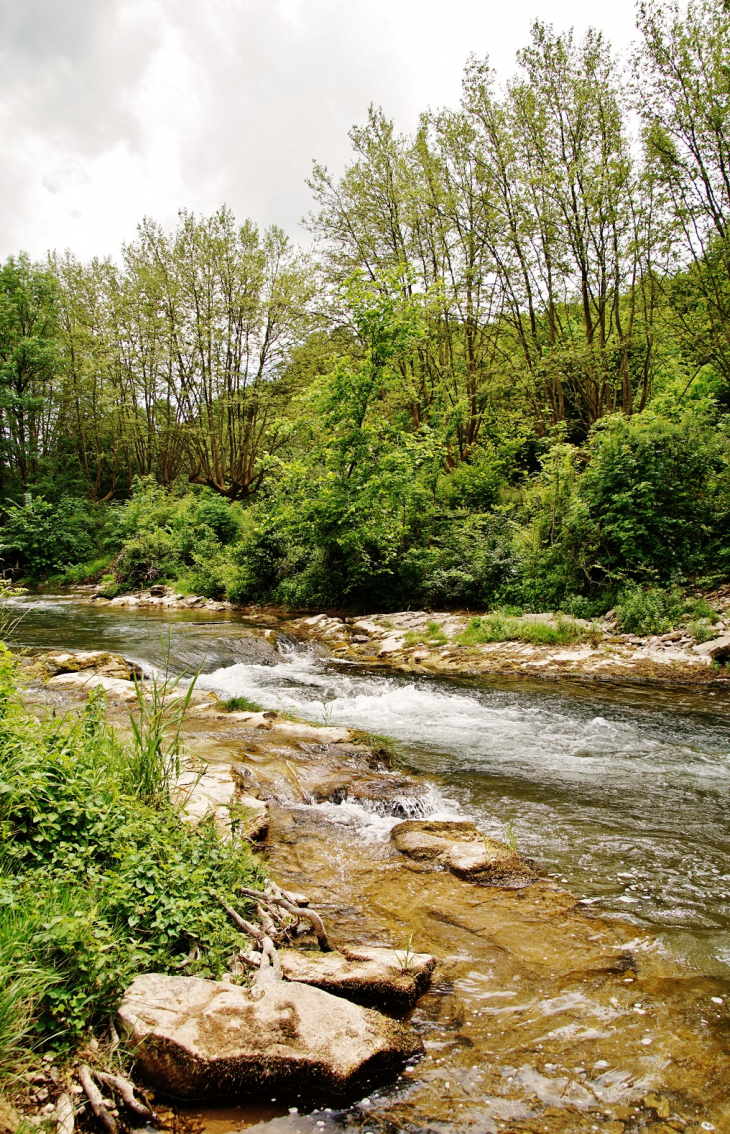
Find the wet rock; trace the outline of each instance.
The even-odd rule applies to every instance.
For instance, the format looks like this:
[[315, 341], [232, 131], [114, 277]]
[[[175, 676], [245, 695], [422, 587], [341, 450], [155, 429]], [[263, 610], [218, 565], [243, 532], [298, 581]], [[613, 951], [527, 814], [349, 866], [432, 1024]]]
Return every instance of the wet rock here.
[[288, 949], [278, 951], [285, 980], [303, 982], [362, 1005], [386, 1008], [395, 1011], [405, 1011], [412, 1007], [428, 985], [437, 960], [430, 954], [413, 953], [377, 947], [347, 948], [334, 952], [326, 953]]
[[724, 661], [730, 657], [730, 634], [725, 634], [706, 642], [698, 644], [692, 647], [692, 652], [700, 657], [711, 660], [720, 661]]
[[253, 1098], [267, 1094], [292, 1097], [299, 1092], [346, 1097], [390, 1076], [408, 1059], [422, 1051], [421, 1040], [406, 1027], [375, 1012], [303, 983], [274, 980], [248, 988], [191, 977], [148, 974], [138, 977], [126, 992], [117, 1016], [126, 1037], [136, 1053], [140, 1070], [154, 1087], [182, 1098], [222, 1097]]
[[212, 818], [224, 839], [239, 837], [254, 840], [262, 839], [269, 830], [269, 809], [265, 802], [241, 791], [239, 779], [231, 766], [209, 767], [203, 772], [186, 768], [178, 778], [172, 792], [172, 799], [181, 805], [181, 814], [186, 821], [197, 824], [207, 818]]
[[427, 785], [404, 776], [393, 775], [356, 780], [337, 787], [328, 794], [329, 801], [338, 804], [345, 802], [357, 802], [377, 814], [385, 816], [396, 816], [404, 819], [425, 816], [431, 804], [431, 794]]
[[132, 681], [123, 679], [109, 677], [103, 674], [84, 671], [79, 672], [63, 673], [51, 678], [48, 683], [52, 688], [58, 686], [75, 688], [80, 692], [85, 694], [96, 688], [102, 688], [107, 695], [120, 700], [130, 702], [135, 701], [137, 696], [135, 687]]
[[391, 839], [397, 849], [412, 858], [433, 863], [448, 869], [459, 877], [484, 884], [512, 888], [520, 888], [536, 880], [536, 876], [517, 854], [498, 841], [484, 836], [471, 821], [406, 820], [392, 828]]
[[63, 674], [82, 673], [88, 676], [94, 673], [121, 680], [132, 680], [135, 676], [142, 678], [141, 666], [119, 655], [103, 651], [50, 651], [24, 660], [25, 666], [47, 677], [52, 677]]

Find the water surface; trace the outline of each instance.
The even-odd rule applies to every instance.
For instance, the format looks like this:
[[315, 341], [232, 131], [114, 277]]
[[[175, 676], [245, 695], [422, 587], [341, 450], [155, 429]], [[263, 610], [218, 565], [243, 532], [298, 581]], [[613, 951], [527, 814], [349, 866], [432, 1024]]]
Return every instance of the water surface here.
[[485, 832], [501, 836], [513, 830], [520, 849], [590, 904], [655, 926], [702, 971], [730, 971], [730, 820], [728, 810], [730, 759], [730, 696], [721, 692], [541, 681], [534, 679], [464, 680], [396, 675], [326, 659], [279, 632], [278, 653], [262, 662], [256, 655], [255, 621], [236, 615], [103, 608], [49, 595], [21, 599], [15, 604], [26, 611], [15, 633], [20, 644], [44, 648], [117, 650], [149, 667], [161, 665], [164, 651], [160, 638], [169, 634], [171, 667], [201, 669], [200, 684], [226, 697], [244, 695], [269, 708], [286, 709], [309, 719], [385, 733], [402, 742], [408, 764], [435, 781], [434, 808], [470, 814]]

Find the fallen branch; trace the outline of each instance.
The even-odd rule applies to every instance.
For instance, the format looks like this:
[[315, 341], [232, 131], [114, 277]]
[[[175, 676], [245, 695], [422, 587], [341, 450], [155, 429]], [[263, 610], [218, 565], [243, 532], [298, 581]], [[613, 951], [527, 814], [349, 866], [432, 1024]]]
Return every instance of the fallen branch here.
[[100, 1071], [95, 1071], [96, 1078], [113, 1089], [122, 1099], [126, 1107], [135, 1114], [147, 1120], [156, 1120], [155, 1112], [135, 1098], [134, 1086], [130, 1081], [120, 1076]]
[[118, 1127], [115, 1119], [106, 1106], [100, 1091], [94, 1082], [90, 1068], [86, 1064], [82, 1064], [78, 1071], [78, 1078], [89, 1100], [93, 1112], [110, 1134], [118, 1134]]
[[260, 927], [248, 922], [232, 907], [219, 895], [211, 890], [210, 893], [221, 905], [242, 932], [256, 941], [259, 941], [263, 935], [263, 931]]

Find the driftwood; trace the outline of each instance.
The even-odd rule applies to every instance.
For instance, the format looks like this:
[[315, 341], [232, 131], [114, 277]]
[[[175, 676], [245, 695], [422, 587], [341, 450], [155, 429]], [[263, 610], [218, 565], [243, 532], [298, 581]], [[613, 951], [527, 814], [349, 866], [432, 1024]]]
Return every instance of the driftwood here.
[[73, 1134], [75, 1121], [74, 1106], [70, 1095], [64, 1092], [58, 1098], [55, 1109], [55, 1117], [57, 1134]]
[[78, 1071], [78, 1078], [89, 1100], [93, 1112], [110, 1134], [118, 1134], [118, 1128], [115, 1118], [106, 1107], [101, 1093], [94, 1082], [90, 1068], [86, 1064], [82, 1064]]
[[94, 1073], [97, 1079], [113, 1089], [122, 1099], [126, 1107], [136, 1115], [147, 1120], [153, 1120], [157, 1117], [151, 1109], [136, 1098], [134, 1085], [128, 1080], [120, 1076], [96, 1070]]

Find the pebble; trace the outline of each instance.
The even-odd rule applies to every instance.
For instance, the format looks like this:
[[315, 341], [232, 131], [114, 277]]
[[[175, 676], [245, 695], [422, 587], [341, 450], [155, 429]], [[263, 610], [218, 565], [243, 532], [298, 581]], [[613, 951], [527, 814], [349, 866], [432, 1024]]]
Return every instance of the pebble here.
[[644, 1037], [641, 1041], [642, 1045], [648, 1046], [652, 1043], [652, 1039], [649, 1037]]
[[723, 1004], [723, 998], [719, 997], [711, 997], [711, 1001], [716, 1004], [721, 1005]]

